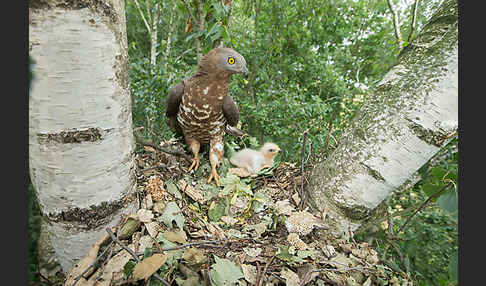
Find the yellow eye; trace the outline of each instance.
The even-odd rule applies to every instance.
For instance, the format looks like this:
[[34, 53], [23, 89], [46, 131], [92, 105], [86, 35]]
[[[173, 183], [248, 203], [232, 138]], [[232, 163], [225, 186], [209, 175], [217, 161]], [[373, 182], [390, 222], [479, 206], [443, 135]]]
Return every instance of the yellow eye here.
[[229, 57], [228, 60], [227, 60], [230, 65], [236, 64], [235, 63], [235, 59], [233, 57]]

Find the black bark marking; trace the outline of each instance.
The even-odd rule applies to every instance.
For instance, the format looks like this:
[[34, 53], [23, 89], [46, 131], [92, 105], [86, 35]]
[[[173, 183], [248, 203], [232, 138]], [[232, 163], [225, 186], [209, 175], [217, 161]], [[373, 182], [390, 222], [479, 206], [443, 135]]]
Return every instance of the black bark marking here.
[[71, 143], [94, 142], [103, 140], [104, 135], [114, 129], [101, 130], [96, 128], [90, 128], [86, 130], [63, 131], [59, 133], [37, 134], [39, 144], [44, 144], [53, 142], [65, 144], [66, 143]]

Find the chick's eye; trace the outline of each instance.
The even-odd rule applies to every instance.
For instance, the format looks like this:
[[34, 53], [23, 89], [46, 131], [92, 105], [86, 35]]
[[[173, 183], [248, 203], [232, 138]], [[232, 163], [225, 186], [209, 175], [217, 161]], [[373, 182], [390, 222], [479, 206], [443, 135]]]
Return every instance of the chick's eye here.
[[275, 150], [273, 149], [269, 149], [269, 152], [273, 153]]
[[235, 65], [235, 59], [233, 57], [229, 57], [227, 60], [229, 64], [233, 65], [234, 63]]

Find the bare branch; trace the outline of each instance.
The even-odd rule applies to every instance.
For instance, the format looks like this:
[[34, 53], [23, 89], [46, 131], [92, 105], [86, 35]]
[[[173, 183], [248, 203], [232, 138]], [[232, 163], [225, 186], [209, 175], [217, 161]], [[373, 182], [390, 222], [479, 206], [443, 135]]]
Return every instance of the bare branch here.
[[156, 53], [157, 55], [156, 46], [157, 40], [158, 24], [160, 11], [159, 7], [159, 3], [156, 3], [155, 6], [153, 21], [152, 25], [151, 42], [151, 57], [150, 64], [151, 62], [152, 72], [156, 62]]
[[141, 9], [138, 0], [133, 0], [135, 3], [139, 12], [146, 27], [149, 33], [150, 36], [152, 33], [152, 31], [144, 15], [144, 14]]
[[414, 33], [415, 33], [417, 17], [418, 3], [419, 5], [420, 0], [415, 0], [412, 10], [412, 16], [411, 27], [410, 32], [407, 39], [407, 42], [410, 42], [412, 38]]
[[391, 12], [393, 16], [393, 20], [395, 36], [396, 36], [398, 44], [400, 49], [402, 49], [403, 45], [403, 41], [400, 29], [399, 18], [398, 10], [396, 6], [393, 4], [393, 0], [387, 0], [388, 5]]
[[186, 154], [185, 153], [174, 150], [172, 150], [159, 146], [152, 142], [148, 140], [143, 139], [139, 133], [140, 132], [138, 128], [136, 128], [135, 130], [134, 128], [134, 133], [135, 141], [140, 144], [145, 146], [149, 146], [154, 148], [162, 152], [173, 155], [179, 156], [184, 158], [190, 162], [191, 161], [191, 157]]

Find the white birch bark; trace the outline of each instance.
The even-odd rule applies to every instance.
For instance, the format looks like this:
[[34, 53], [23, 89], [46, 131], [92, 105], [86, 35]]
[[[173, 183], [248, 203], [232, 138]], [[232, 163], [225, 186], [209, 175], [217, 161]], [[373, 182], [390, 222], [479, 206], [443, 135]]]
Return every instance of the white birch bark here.
[[456, 134], [458, 125], [458, 50], [457, 1], [446, 0], [413, 42], [402, 51], [398, 64], [389, 71], [343, 135], [336, 149], [312, 170], [308, 190], [312, 204], [320, 210], [326, 209], [331, 230], [338, 233], [356, 230], [366, 220], [373, 216], [378, 206], [393, 193], [404, 189], [415, 182], [416, 172], [447, 143]]
[[[78, 7], [67, 6], [61, 1], [45, 1], [40, 5], [35, 5], [36, 1], [30, 5], [29, 34], [30, 55], [36, 62], [33, 71], [35, 75], [29, 101], [29, 165], [31, 179], [39, 201], [43, 218], [40, 253], [48, 256], [52, 254], [65, 273], [83, 256], [107, 226], [112, 226], [118, 222], [121, 214], [127, 211], [130, 206], [125, 203], [125, 198], [135, 190], [134, 142], [132, 132], [131, 102], [128, 84], [128, 60], [126, 36], [124, 2], [120, 0], [108, 0], [74, 4]], [[51, 258], [43, 256], [41, 261]]]

